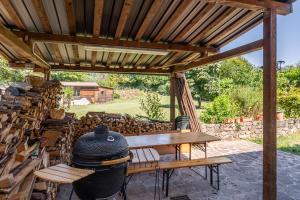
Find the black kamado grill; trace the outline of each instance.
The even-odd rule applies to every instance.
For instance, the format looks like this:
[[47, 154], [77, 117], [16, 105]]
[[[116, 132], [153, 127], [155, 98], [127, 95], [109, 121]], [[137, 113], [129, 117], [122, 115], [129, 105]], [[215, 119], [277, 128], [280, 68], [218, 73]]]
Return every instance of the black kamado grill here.
[[129, 154], [128, 144], [124, 136], [117, 132], [109, 131], [108, 126], [100, 125], [95, 130], [80, 137], [76, 142], [73, 151], [72, 163], [74, 167], [88, 169], [94, 169], [95, 173], [88, 176], [73, 183], [74, 189], [79, 198], [84, 200], [101, 199], [109, 199], [119, 192], [123, 194], [124, 199], [126, 199], [126, 194], [124, 186], [127, 172], [127, 163], [130, 157]]

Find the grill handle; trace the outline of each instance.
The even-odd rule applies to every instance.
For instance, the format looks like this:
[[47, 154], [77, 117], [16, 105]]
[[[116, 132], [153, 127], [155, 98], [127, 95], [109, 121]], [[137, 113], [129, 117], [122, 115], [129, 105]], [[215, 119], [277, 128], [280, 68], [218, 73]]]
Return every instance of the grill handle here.
[[104, 161], [100, 162], [100, 165], [103, 166], [113, 165], [123, 163], [128, 161], [129, 159], [130, 161], [130, 155], [127, 156], [119, 159], [112, 160], [106, 161]]

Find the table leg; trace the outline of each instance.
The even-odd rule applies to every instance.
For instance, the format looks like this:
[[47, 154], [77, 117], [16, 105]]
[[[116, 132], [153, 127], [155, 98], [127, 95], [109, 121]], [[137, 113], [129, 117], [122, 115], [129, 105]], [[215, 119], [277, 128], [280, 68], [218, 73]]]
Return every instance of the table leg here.
[[170, 175], [169, 174], [170, 170], [167, 170], [166, 173], [166, 179], [167, 177], [166, 184], [166, 197], [168, 197], [169, 189], [169, 183]]
[[192, 158], [192, 144], [189, 144], [189, 160], [193, 159]]
[[[205, 159], [206, 157], [207, 159], [207, 144], [205, 141], [204, 146]], [[205, 179], [207, 179], [207, 166], [205, 166]]]

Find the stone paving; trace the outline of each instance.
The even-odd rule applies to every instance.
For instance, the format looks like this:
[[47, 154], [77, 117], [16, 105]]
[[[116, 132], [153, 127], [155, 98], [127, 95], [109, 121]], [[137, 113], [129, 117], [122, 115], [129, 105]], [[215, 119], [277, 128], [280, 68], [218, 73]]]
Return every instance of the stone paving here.
[[[218, 191], [209, 186], [209, 182], [205, 180], [189, 169], [184, 169], [176, 170], [170, 181], [170, 197], [182, 195], [187, 195], [192, 200], [257, 200], [262, 199], [262, 146], [254, 143], [242, 140], [236, 140], [232, 141], [223, 141], [210, 143], [208, 147], [208, 156], [215, 156], [226, 155], [232, 159], [234, 163], [220, 166], [220, 190]], [[278, 151], [278, 200], [300, 200], [300, 156]], [[155, 173], [147, 173], [134, 176], [128, 186], [128, 200], [150, 200], [154, 199], [154, 187]], [[61, 189], [57, 199], [61, 200], [68, 199], [71, 186], [65, 184]], [[203, 153], [197, 149], [193, 149], [193, 158], [203, 157]], [[171, 159], [174, 155], [162, 156], [163, 160]], [[203, 167], [194, 169], [204, 174]], [[78, 198], [73, 194], [73, 200]], [[165, 200], [170, 198], [162, 198]]]

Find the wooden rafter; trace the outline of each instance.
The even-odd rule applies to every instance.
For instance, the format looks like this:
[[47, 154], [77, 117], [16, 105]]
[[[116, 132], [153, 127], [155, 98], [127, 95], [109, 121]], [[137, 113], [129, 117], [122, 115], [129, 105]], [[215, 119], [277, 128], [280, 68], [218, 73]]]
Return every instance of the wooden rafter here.
[[240, 30], [235, 34], [233, 35], [228, 39], [220, 44], [217, 45], [220, 46], [224, 46], [228, 44], [237, 38], [246, 33], [261, 23], [262, 23], [263, 19], [262, 18], [255, 21], [255, 22], [250, 25], [246, 27], [241, 30]]
[[128, 48], [149, 49], [154, 50], [173, 51], [177, 51], [196, 52], [198, 53], [207, 51], [213, 53], [218, 52], [218, 48], [204, 47], [200, 47], [189, 45], [185, 45], [169, 43], [142, 42], [138, 41], [131, 41], [112, 39], [108, 39], [91, 37], [75, 36], [61, 35], [49, 34], [29, 32], [14, 31], [14, 33], [20, 37], [25, 37], [23, 36], [28, 35], [31, 40], [43, 42], [71, 44], [97, 46], [101, 45], [102, 46], [106, 46], [124, 48]]
[[114, 53], [110, 52], [109, 51], [107, 59], [106, 64], [107, 67], [111, 66], [112, 62], [113, 54]]
[[135, 40], [139, 40], [141, 39], [155, 16], [156, 16], [157, 10], [159, 10], [163, 3], [163, 1], [161, 0], [154, 0], [154, 1], [151, 6], [151, 7], [147, 13], [147, 14], [144, 20], [143, 21], [141, 26], [140, 26], [138, 31], [135, 37]]
[[[43, 29], [46, 33], [52, 33], [52, 29], [47, 16], [42, 0], [32, 0], [33, 5], [36, 12], [39, 18], [42, 25]], [[51, 50], [54, 54], [55, 60], [58, 60], [58, 62], [62, 62], [62, 60], [63, 60], [58, 47], [56, 44], [49, 44], [49, 46]]]
[[224, 5], [235, 7], [248, 9], [253, 10], [260, 10], [264, 9], [271, 8], [275, 9], [277, 12], [277, 14], [286, 15], [292, 12], [292, 4], [290, 3], [286, 3], [277, 1], [269, 0], [271, 1], [265, 0], [221, 0], [208, 0], [211, 2], [218, 3]]
[[128, 68], [120, 68], [114, 69], [116, 68], [98, 67], [83, 67], [78, 65], [74, 66], [57, 65], [53, 65], [52, 67], [51, 65], [51, 70], [58, 71], [58, 70], [63, 71], [83, 71], [94, 72], [113, 73], [137, 73], [150, 74], [154, 74], [169, 75], [170, 73], [170, 71], [169, 70], [151, 69], [146, 69]]
[[226, 59], [238, 56], [262, 49], [263, 45], [263, 40], [260, 40], [253, 42], [224, 52], [209, 56], [205, 57], [200, 60], [189, 64], [185, 66], [176, 66], [174, 71], [177, 72], [187, 71], [188, 70], [199, 67], [200, 66], [205, 65], [216, 62]]
[[117, 27], [116, 33], [115, 34], [115, 38], [118, 39], [122, 36], [124, 28], [125, 28], [126, 23], [129, 16], [130, 11], [134, 3], [134, 1], [132, 0], [125, 0], [123, 6], [122, 10]]
[[93, 51], [91, 57], [91, 65], [94, 66], [95, 66], [97, 58], [97, 51]]
[[180, 16], [184, 14], [184, 10], [192, 3], [192, 0], [184, 0], [186, 1], [182, 1], [178, 8], [175, 11], [168, 20], [167, 22], [159, 32], [154, 39], [156, 42], [160, 40], [164, 37], [165, 34], [169, 33], [169, 32], [174, 25], [180, 17]]
[[128, 53], [124, 56], [124, 57], [122, 61], [121, 66], [122, 67], [126, 66], [131, 55]]
[[1, 0], [0, 4], [1, 3], [3, 7], [3, 8], [7, 10], [7, 15], [9, 15], [9, 18], [14, 22], [17, 27], [23, 30], [25, 30], [25, 27], [22, 21], [18, 15], [12, 4], [11, 0]]
[[76, 20], [75, 16], [74, 9], [73, 1], [71, 0], [65, 0], [65, 4], [67, 16], [68, 21], [69, 31], [71, 35], [75, 35], [76, 33]]
[[45, 63], [33, 54], [32, 49], [24, 42], [20, 39], [2, 24], [0, 24], [0, 38], [1, 42], [9, 46], [23, 58], [21, 59], [26, 59], [44, 68], [48, 68], [47, 64]]
[[245, 22], [250, 20], [257, 16], [260, 12], [258, 12], [250, 11], [250, 12], [246, 14], [242, 17], [238, 19], [230, 25], [224, 29], [219, 33], [212, 39], [207, 43], [207, 45], [211, 45], [215, 44], [219, 41], [226, 37], [227, 36], [231, 34], [239, 28], [244, 24], [245, 24]]
[[103, 12], [104, 0], [95, 0], [94, 16], [93, 31], [93, 35], [97, 37], [101, 34], [100, 33], [102, 18]]
[[[102, 0], [95, 0], [94, 17], [93, 32], [93, 36], [95, 37], [99, 37], [101, 29], [101, 25], [103, 12], [104, 1]], [[94, 66], [95, 66], [97, 58], [97, 53], [96, 51], [92, 51], [91, 60], [91, 65]]]
[[190, 33], [196, 29], [198, 25], [202, 23], [216, 10], [218, 6], [216, 6], [213, 4], [209, 4], [205, 6], [189, 24], [175, 37], [174, 42], [180, 42], [182, 38], [183, 38], [187, 37]]
[[140, 66], [141, 65], [145, 62], [145, 58], [146, 58], [150, 55], [144, 54], [143, 53], [135, 64], [135, 66]]
[[201, 34], [196, 35], [190, 42], [191, 43], [196, 43], [199, 41], [200, 41], [210, 35], [212, 31], [218, 29], [216, 28], [223, 24], [228, 20], [238, 13], [235, 11], [239, 10], [235, 8], [228, 8], [228, 9], [220, 14], [219, 17], [203, 29], [200, 33]]

